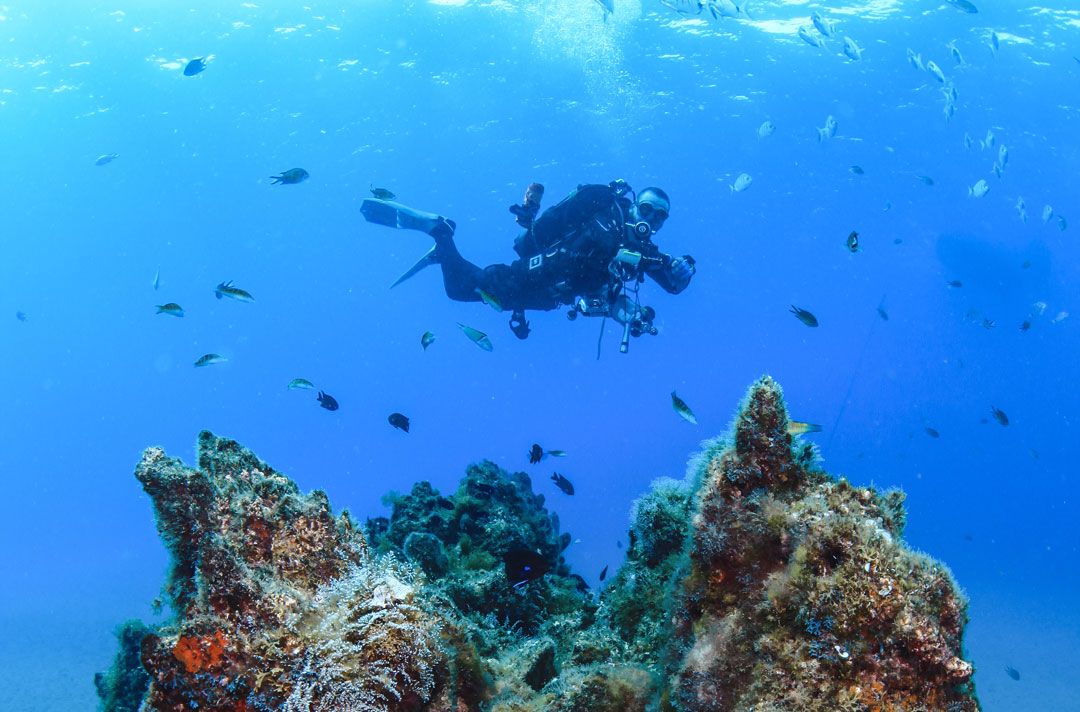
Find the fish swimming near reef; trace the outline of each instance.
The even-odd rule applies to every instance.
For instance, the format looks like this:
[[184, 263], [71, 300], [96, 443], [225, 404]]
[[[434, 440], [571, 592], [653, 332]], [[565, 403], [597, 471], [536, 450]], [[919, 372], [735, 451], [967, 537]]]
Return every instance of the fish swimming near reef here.
[[95, 161], [95, 166], [102, 166], [106, 165], [110, 163], [114, 160], [120, 156], [116, 153], [112, 153], [110, 154], [104, 154], [98, 157]]
[[271, 176], [272, 185], [283, 184], [299, 184], [309, 178], [309, 174], [304, 168], [293, 168], [283, 172], [277, 176]]
[[855, 253], [859, 251], [859, 236], [858, 232], [853, 230], [848, 236], [846, 242], [847, 247], [850, 252]]
[[742, 173], [735, 179], [734, 183], [729, 185], [732, 194], [742, 192], [749, 188], [753, 181], [752, 177], [746, 173]]
[[806, 326], [814, 328], [819, 326], [818, 319], [810, 311], [791, 305], [789, 311]]
[[489, 352], [493, 350], [493, 344], [487, 335], [483, 332], [463, 324], [459, 323], [457, 324], [464, 334], [480, 348]]
[[183, 309], [179, 304], [173, 303], [169, 303], [162, 305], [156, 305], [156, 314], [167, 314], [176, 317], [183, 317], [185, 313]]
[[286, 387], [291, 390], [311, 390], [315, 388], [314, 384], [309, 380], [302, 378], [293, 378]]
[[698, 424], [697, 418], [687, 403], [680, 398], [675, 391], [671, 391], [671, 396], [672, 406], [675, 412], [682, 418], [691, 424], [696, 425]]
[[369, 189], [374, 198], [382, 200], [392, 201], [396, 199], [396, 195], [388, 189], [374, 186], [369, 184]]
[[551, 477], [552, 482], [564, 493], [571, 496], [575, 494], [575, 490], [573, 484], [564, 475], [555, 472]]
[[335, 411], [339, 409], [339, 405], [334, 397], [320, 390], [317, 396], [317, 400], [321, 407], [330, 411]]
[[390, 425], [407, 433], [409, 432], [410, 426], [410, 421], [408, 417], [398, 412], [394, 412], [388, 416], [388, 421]]
[[603, 582], [605, 579], [608, 571], [608, 567], [606, 564], [601, 571], [599, 575], [599, 581]]
[[538, 443], [534, 443], [530, 449], [529, 453], [529, 460], [532, 465], [538, 463], [549, 456], [556, 457], [565, 457], [567, 453], [563, 450], [554, 449], [545, 451]]
[[225, 297], [238, 301], [246, 303], [250, 303], [254, 301], [253, 296], [245, 290], [233, 285], [232, 281], [226, 281], [218, 284], [215, 290], [215, 297], [220, 300]]
[[818, 432], [822, 432], [822, 426], [817, 424], [799, 421], [789, 420], [786, 427], [786, 432], [790, 435], [795, 436]]
[[196, 58], [188, 61], [183, 70], [184, 76], [194, 76], [204, 71], [207, 66], [206, 58]]
[[997, 422], [1003, 426], [1008, 426], [1010, 422], [1008, 417], [1006, 413], [1000, 409], [992, 406], [991, 408], [991, 412], [994, 418]]
[[223, 363], [228, 360], [224, 357], [215, 353], [208, 353], [197, 359], [194, 363], [194, 367], [205, 367], [205, 366]]
[[551, 564], [542, 556], [533, 551], [525, 549], [514, 549], [503, 555], [504, 565], [504, 571], [507, 579], [514, 588], [519, 588], [531, 582], [540, 578], [551, 569]]
[[426, 331], [421, 337], [420, 344], [425, 351], [436, 339], [435, 334], [430, 331]]

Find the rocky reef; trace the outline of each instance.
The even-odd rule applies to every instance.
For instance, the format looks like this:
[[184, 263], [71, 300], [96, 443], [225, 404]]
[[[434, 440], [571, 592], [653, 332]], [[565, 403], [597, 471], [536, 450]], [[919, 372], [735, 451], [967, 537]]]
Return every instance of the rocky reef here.
[[[135, 473], [153, 502], [159, 530], [172, 558], [163, 596], [175, 615], [169, 623], [150, 628], [130, 621], [118, 631], [120, 647], [113, 669], [96, 680], [104, 710], [302, 711], [501, 712], [772, 711], [967, 712], [979, 709], [962, 643], [966, 604], [946, 567], [903, 546], [903, 494], [853, 486], [819, 470], [813, 446], [791, 436], [779, 386], [766, 376], [751, 387], [730, 434], [706, 445], [683, 481], [661, 480], [634, 504], [626, 561], [597, 596], [560, 556], [571, 540], [524, 473], [507, 473], [488, 461], [470, 466], [455, 492], [443, 496], [426, 481], [385, 497], [391, 513], [359, 524], [347, 511], [334, 516], [324, 492], [301, 493], [291, 481], [233, 441], [200, 433], [198, 468], [188, 468], [156, 447], [146, 451]], [[529, 551], [530, 575], [512, 577], [513, 558]]]

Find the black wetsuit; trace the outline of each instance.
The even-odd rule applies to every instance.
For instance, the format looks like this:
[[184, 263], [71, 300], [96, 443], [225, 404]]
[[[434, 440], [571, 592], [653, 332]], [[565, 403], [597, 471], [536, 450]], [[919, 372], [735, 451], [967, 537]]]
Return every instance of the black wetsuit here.
[[433, 231], [447, 295], [456, 301], [480, 301], [479, 289], [493, 296], [507, 310], [550, 310], [573, 303], [576, 297], [601, 295], [612, 281], [609, 265], [622, 247], [644, 256], [642, 271], [669, 293], [678, 294], [687, 284], [677, 284], [671, 274], [671, 257], [661, 252], [649, 238], [638, 238], [628, 225], [631, 202], [610, 186], [596, 184], [582, 186], [558, 204], [547, 210], [535, 221], [530, 229], [516, 239], [514, 247], [520, 258], [509, 264], [495, 264], [481, 268], [462, 257], [453, 241], [453, 231], [445, 222]]

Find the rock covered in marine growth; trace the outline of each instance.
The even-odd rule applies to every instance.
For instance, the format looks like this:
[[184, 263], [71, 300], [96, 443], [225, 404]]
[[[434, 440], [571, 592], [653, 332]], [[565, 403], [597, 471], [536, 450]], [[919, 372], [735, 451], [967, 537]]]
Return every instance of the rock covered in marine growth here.
[[[634, 505], [626, 560], [598, 599], [560, 555], [571, 541], [524, 473], [507, 473], [488, 461], [470, 466], [456, 491], [445, 497], [426, 482], [385, 498], [391, 515], [367, 520], [365, 537], [347, 513], [334, 518], [321, 491], [307, 495], [235, 442], [201, 433], [198, 469], [189, 469], [152, 447], [135, 472], [153, 500], [160, 530], [174, 560], [166, 589], [176, 620], [153, 630], [128, 626], [114, 670], [97, 681], [106, 710], [174, 710], [400, 710], [404, 712], [553, 712], [926, 710], [977, 711], [970, 666], [960, 651], [966, 606], [946, 568], [902, 545], [903, 494], [854, 487], [817, 469], [814, 448], [790, 436], [780, 388], [765, 377], [753, 386], [729, 436], [711, 443], [692, 465], [685, 481], [661, 479]], [[506, 556], [530, 550], [546, 567], [546, 575], [516, 587], [504, 571]], [[136, 656], [149, 675], [149, 687], [130, 671]]]

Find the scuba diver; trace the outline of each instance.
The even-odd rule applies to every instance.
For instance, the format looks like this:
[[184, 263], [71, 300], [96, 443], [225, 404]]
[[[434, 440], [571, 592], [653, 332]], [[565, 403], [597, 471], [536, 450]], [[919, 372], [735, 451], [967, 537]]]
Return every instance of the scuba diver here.
[[684, 291], [696, 271], [694, 259], [688, 255], [674, 258], [660, 251], [651, 238], [664, 224], [670, 212], [670, 200], [662, 188], [648, 187], [636, 194], [623, 179], [607, 184], [581, 185], [569, 196], [537, 217], [544, 186], [531, 183], [522, 204], [509, 208], [525, 231], [516, 238], [513, 247], [519, 258], [510, 264], [495, 264], [482, 268], [463, 258], [454, 243], [455, 221], [387, 200], [366, 198], [360, 208], [367, 221], [391, 227], [424, 231], [436, 240], [429, 252], [391, 286], [396, 286], [432, 263], [441, 266], [446, 294], [455, 301], [486, 301], [496, 309], [512, 309], [510, 328], [519, 339], [526, 339], [531, 330], [524, 310], [550, 310], [569, 305], [568, 318], [575, 319], [578, 315], [612, 317], [625, 327], [620, 351], [626, 352], [630, 336], [658, 333], [652, 323], [656, 312], [638, 301], [638, 288], [647, 276], [672, 295]]

